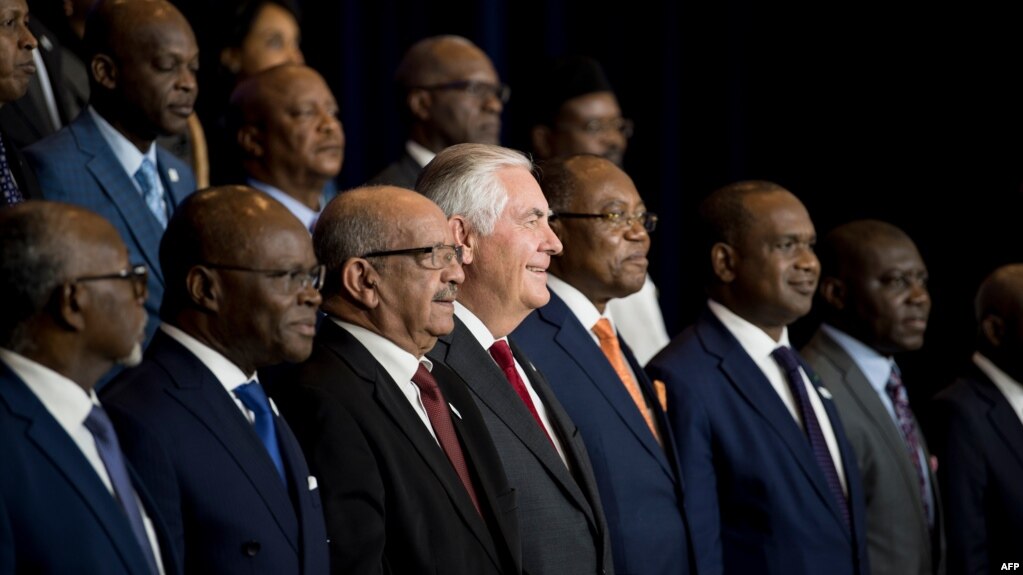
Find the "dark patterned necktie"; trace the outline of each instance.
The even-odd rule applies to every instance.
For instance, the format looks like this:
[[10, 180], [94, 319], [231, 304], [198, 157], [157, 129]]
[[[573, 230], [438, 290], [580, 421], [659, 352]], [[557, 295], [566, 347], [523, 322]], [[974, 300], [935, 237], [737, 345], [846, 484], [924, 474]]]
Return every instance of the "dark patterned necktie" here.
[[904, 387], [897, 367], [893, 365], [885, 390], [892, 401], [896, 415], [896, 419], [907, 449], [908, 454], [916, 473], [925, 515], [930, 523], [931, 519], [930, 506], [927, 497], [927, 478], [921, 463], [919, 454], [921, 450], [914, 418], [908, 402], [908, 397]]
[[6, 150], [2, 136], [0, 136], [0, 192], [2, 192], [3, 200], [4, 205], [13, 205], [24, 201], [25, 199], [11, 173]]

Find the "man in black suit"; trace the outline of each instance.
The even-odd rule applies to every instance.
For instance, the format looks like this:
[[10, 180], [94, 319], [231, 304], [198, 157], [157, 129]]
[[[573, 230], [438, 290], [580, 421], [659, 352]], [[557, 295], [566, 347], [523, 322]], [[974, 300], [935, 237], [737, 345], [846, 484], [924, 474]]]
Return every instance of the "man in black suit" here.
[[434, 203], [411, 191], [392, 187], [371, 187], [345, 192], [326, 207], [315, 233], [316, 252], [328, 269], [322, 309], [325, 313], [311, 358], [281, 380], [273, 395], [289, 417], [323, 489], [333, 573], [439, 573], [473, 575], [521, 572], [515, 499], [482, 418], [465, 386], [448, 370], [424, 357], [439, 337], [453, 330], [453, 302], [464, 277], [461, 267], [462, 247], [456, 245], [443, 213]]
[[947, 530], [948, 573], [999, 573], [1004, 563], [1019, 562], [1023, 537], [1023, 383], [1023, 264], [1011, 264], [997, 269], [981, 284], [975, 304], [978, 327], [977, 350], [972, 359], [972, 369], [936, 398], [933, 408], [932, 446], [938, 457]]
[[[25, 0], [0, 0], [0, 17], [11, 24], [0, 27], [0, 108], [23, 97], [36, 70], [33, 58], [33, 53], [38, 43], [28, 27], [28, 8]], [[40, 197], [38, 184], [33, 173], [27, 166], [15, 144], [0, 129], [0, 207], [17, 203], [27, 199]]]
[[163, 321], [140, 366], [122, 373], [103, 389], [102, 397], [124, 442], [125, 452], [152, 491], [178, 549], [186, 573], [247, 574], [255, 573], [324, 574], [328, 567], [326, 536], [315, 477], [311, 477], [297, 440], [264, 393], [256, 373], [258, 368], [307, 358], [311, 352], [324, 269], [316, 261], [308, 232], [286, 208], [264, 193], [240, 186], [206, 189], [191, 196], [175, 211], [161, 243], [160, 258], [169, 286], [160, 311]]
[[401, 157], [371, 179], [371, 183], [413, 188], [420, 171], [438, 152], [449, 146], [461, 143], [499, 144], [501, 128], [501, 113], [510, 96], [510, 90], [500, 82], [492, 63], [485, 53], [464, 37], [446, 35], [426, 38], [412, 45], [404, 56], [395, 75], [395, 82], [402, 94], [403, 115], [409, 127], [408, 139]]
[[459, 144], [442, 151], [423, 171], [416, 190], [439, 204], [448, 216], [457, 243], [466, 249], [466, 278], [455, 307], [455, 328], [451, 334], [440, 338], [428, 357], [451, 368], [468, 386], [497, 447], [512, 487], [516, 489], [522, 534], [523, 571], [533, 574], [590, 574], [613, 570], [608, 532], [591, 464], [579, 431], [536, 368], [506, 337], [531, 311], [546, 304], [551, 299], [545, 283], [551, 257], [563, 248], [548, 224], [549, 207], [532, 172], [532, 163], [518, 151], [482, 144]]

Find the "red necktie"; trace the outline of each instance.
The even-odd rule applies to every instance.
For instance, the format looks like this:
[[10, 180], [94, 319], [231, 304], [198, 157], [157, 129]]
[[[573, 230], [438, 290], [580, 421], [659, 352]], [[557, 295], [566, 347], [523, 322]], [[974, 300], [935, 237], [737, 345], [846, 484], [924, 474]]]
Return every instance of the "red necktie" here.
[[420, 396], [437, 439], [455, 471], [465, 488], [476, 510], [481, 515], [479, 504], [464, 455], [452, 422], [447, 403], [435, 379], [423, 363], [420, 363], [416, 373], [412, 378], [412, 382], [420, 389]]
[[541, 428], [550, 440], [550, 436], [540, 417], [524, 383], [520, 376], [516, 368], [513, 355], [507, 342], [503, 340], [498, 340], [489, 348], [489, 352], [503, 372], [511, 385]]

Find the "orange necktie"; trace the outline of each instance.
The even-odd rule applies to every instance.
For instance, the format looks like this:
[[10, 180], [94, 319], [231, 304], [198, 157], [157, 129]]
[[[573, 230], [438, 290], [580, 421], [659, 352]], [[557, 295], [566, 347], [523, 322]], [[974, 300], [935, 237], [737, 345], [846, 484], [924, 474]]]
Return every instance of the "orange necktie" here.
[[653, 416], [639, 387], [632, 375], [622, 353], [618, 339], [608, 319], [602, 318], [591, 328], [599, 339], [601, 349], [632, 398], [655, 438], [660, 444], [660, 439]]

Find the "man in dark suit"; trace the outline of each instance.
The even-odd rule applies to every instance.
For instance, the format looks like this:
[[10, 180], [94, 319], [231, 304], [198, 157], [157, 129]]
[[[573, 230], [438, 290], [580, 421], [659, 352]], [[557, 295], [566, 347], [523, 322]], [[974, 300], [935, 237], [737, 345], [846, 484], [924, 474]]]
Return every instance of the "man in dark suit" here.
[[550, 296], [545, 284], [551, 257], [563, 248], [548, 224], [549, 207], [532, 173], [532, 164], [523, 154], [500, 147], [480, 144], [460, 144], [443, 150], [424, 170], [416, 190], [438, 203], [448, 216], [456, 241], [466, 249], [466, 278], [455, 307], [455, 328], [451, 334], [440, 338], [428, 357], [452, 369], [469, 386], [501, 457], [512, 488], [516, 489], [522, 537], [523, 571], [532, 574], [590, 574], [613, 570], [611, 548], [591, 463], [578, 430], [532, 362], [506, 338], [530, 311], [546, 304]]
[[0, 211], [0, 296], [6, 308], [0, 316], [0, 451], [4, 463], [0, 478], [0, 573], [54, 573], [163, 575], [180, 572], [174, 549], [154, 504], [121, 453], [116, 436], [93, 390], [96, 381], [116, 363], [133, 366], [140, 360], [144, 324], [145, 266], [130, 266], [127, 249], [112, 226], [96, 214], [72, 205], [31, 201]]
[[644, 283], [650, 238], [657, 217], [647, 211], [631, 179], [610, 161], [598, 156], [583, 155], [543, 163], [541, 187], [553, 213], [551, 226], [564, 246], [563, 252], [551, 260], [547, 284], [552, 293], [550, 302], [529, 315], [511, 335], [547, 377], [553, 390], [582, 433], [594, 470], [610, 533], [616, 573], [671, 574], [690, 573], [692, 555], [683, 503], [683, 487], [672, 434], [655, 390], [619, 333], [607, 305], [610, 299], [636, 293]]
[[948, 573], [1003, 573], [1003, 564], [1019, 562], [1023, 537], [1023, 383], [1023, 303], [1023, 264], [1011, 264], [997, 269], [982, 284], [977, 294], [975, 311], [978, 323], [977, 347], [972, 368], [952, 386], [937, 396], [933, 406], [932, 444], [939, 461], [938, 474], [941, 481], [948, 538]]
[[412, 45], [405, 54], [395, 74], [395, 83], [401, 92], [403, 117], [408, 124], [409, 134], [401, 157], [371, 179], [369, 183], [392, 185], [412, 189], [421, 170], [438, 152], [449, 146], [461, 143], [499, 144], [501, 128], [501, 113], [510, 96], [510, 89], [501, 83], [491, 61], [483, 51], [463, 37], [446, 35], [426, 38]]
[[110, 0], [100, 3], [88, 21], [84, 41], [90, 56], [91, 105], [68, 126], [26, 149], [26, 156], [38, 177], [46, 198], [82, 205], [101, 214], [118, 229], [134, 260], [146, 263], [150, 270], [149, 285], [147, 339], [155, 332], [165, 284], [158, 256], [159, 242], [169, 216], [196, 184], [192, 172], [186, 165], [154, 144], [158, 135], [184, 133], [197, 93], [195, 74], [199, 55], [191, 28], [177, 9], [162, 0]]
[[415, 192], [393, 187], [372, 187], [345, 192], [327, 207], [315, 233], [316, 252], [328, 270], [322, 309], [328, 315], [321, 325], [311, 358], [282, 379], [273, 394], [295, 426], [295, 431], [321, 484], [331, 545], [331, 568], [333, 573], [440, 573], [474, 575], [521, 572], [514, 490], [509, 487], [499, 457], [467, 388], [448, 371], [424, 357], [439, 337], [453, 330], [453, 302], [462, 281], [461, 254], [440, 208]]
[[860, 468], [867, 507], [867, 544], [872, 575], [931, 575], [943, 572], [942, 534], [936, 483], [931, 471], [930, 456], [892, 354], [919, 349], [923, 344], [931, 303], [927, 287], [927, 269], [913, 241], [900, 228], [875, 220], [859, 220], [835, 228], [825, 238], [819, 250], [822, 270], [819, 293], [824, 323], [801, 353], [830, 391]]
[[151, 490], [172, 535], [186, 573], [248, 574], [253, 573], [321, 574], [327, 572], [327, 544], [318, 490], [309, 472], [299, 444], [260, 386], [255, 370], [265, 366], [305, 360], [311, 352], [324, 268], [316, 263], [308, 231], [284, 207], [265, 194], [244, 186], [207, 189], [186, 199], [170, 221], [159, 251], [170, 287], [162, 304], [162, 324], [139, 367], [123, 372], [104, 389], [102, 397], [124, 442], [125, 452]]
[[816, 377], [788, 345], [787, 325], [809, 312], [820, 269], [813, 248], [817, 234], [803, 203], [785, 189], [771, 182], [751, 181], [731, 184], [714, 192], [700, 205], [708, 258], [708, 306], [701, 318], [651, 361], [647, 373], [666, 384], [668, 414], [677, 442], [686, 484], [686, 505], [701, 573], [830, 574], [867, 574], [863, 493], [855, 458], [827, 390], [821, 389]]
[[[0, 12], [5, 20], [12, 23], [0, 28], [0, 110], [24, 96], [36, 70], [32, 52], [37, 48], [37, 41], [28, 27], [29, 12], [25, 0], [0, 0]], [[18, 203], [26, 199], [39, 198], [39, 188], [34, 174], [26, 165], [14, 141], [7, 132], [0, 128], [0, 207]]]

